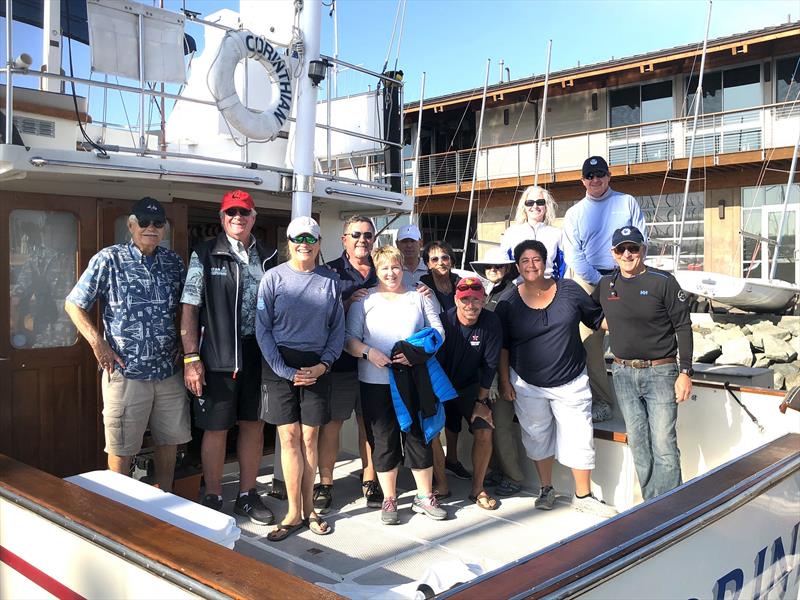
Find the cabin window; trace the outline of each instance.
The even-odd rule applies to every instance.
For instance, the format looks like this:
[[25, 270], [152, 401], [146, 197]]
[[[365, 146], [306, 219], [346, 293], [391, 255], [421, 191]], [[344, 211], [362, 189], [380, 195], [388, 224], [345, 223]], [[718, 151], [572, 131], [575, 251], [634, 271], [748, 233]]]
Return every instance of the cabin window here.
[[673, 117], [672, 88], [672, 81], [664, 81], [655, 83], [610, 91], [611, 127], [615, 127], [656, 121], [667, 120]]
[[47, 348], [71, 346], [77, 342], [77, 331], [64, 310], [64, 300], [75, 284], [78, 276], [77, 265], [78, 220], [72, 213], [61, 211], [13, 210], [10, 215], [9, 225], [10, 277], [10, 341], [14, 348]]
[[800, 55], [789, 57], [776, 60], [776, 102], [785, 102], [795, 100], [800, 94]]
[[[683, 198], [683, 193], [637, 197], [647, 224], [648, 246], [648, 259], [660, 258], [671, 259], [674, 254], [674, 248], [680, 233], [680, 226]], [[704, 262], [704, 192], [691, 192], [688, 197], [681, 252], [681, 268], [702, 270]]]
[[[123, 215], [116, 218], [114, 225], [114, 244], [123, 244], [129, 242], [131, 239], [130, 232], [128, 228], [128, 221], [129, 215]], [[172, 234], [170, 222], [166, 221], [165, 230], [161, 243], [159, 245], [167, 249], [172, 249]]]

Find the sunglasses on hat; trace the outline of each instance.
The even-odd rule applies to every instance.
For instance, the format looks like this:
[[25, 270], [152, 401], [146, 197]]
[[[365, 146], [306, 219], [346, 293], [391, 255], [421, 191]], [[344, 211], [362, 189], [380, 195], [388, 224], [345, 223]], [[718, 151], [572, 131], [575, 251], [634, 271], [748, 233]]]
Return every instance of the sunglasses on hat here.
[[250, 209], [235, 207], [231, 207], [224, 211], [227, 216], [232, 217], [239, 216], [244, 217], [248, 217], [253, 213]]
[[152, 225], [157, 229], [162, 229], [165, 225], [165, 221], [161, 220], [149, 219], [147, 218], [141, 219], [137, 217], [137, 222], [140, 228], [145, 229]]
[[462, 283], [457, 285], [456, 290], [463, 292], [471, 290], [476, 291], [483, 291], [483, 287], [481, 283], [478, 282], [474, 283]]
[[531, 207], [535, 205], [538, 206], [545, 206], [546, 204], [546, 200], [544, 199], [529, 199], [524, 202], [524, 203], [526, 207]]
[[297, 236], [288, 238], [290, 241], [296, 244], [304, 244], [302, 243], [313, 245], [318, 241], [318, 238], [310, 234], [302, 234]]

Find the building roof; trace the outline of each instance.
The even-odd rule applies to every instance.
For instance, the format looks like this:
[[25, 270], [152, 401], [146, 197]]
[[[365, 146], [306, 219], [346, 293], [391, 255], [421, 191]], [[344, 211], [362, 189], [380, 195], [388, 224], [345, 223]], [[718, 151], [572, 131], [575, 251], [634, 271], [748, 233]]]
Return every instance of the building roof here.
[[[570, 68], [551, 73], [549, 84], [564, 83], [591, 77], [644, 65], [649, 65], [676, 60], [701, 54], [702, 48], [702, 41], [669, 48], [647, 53]], [[723, 51], [742, 45], [766, 42], [792, 36], [800, 36], [800, 20], [778, 25], [708, 40], [707, 53]], [[466, 90], [424, 99], [423, 110], [440, 109], [445, 106], [459, 104], [482, 97], [482, 87]], [[516, 92], [544, 85], [545, 74], [539, 74], [528, 77], [501, 83], [492, 84], [487, 87], [487, 95], [492, 94]], [[419, 110], [419, 101], [405, 103], [404, 111], [415, 112]]]

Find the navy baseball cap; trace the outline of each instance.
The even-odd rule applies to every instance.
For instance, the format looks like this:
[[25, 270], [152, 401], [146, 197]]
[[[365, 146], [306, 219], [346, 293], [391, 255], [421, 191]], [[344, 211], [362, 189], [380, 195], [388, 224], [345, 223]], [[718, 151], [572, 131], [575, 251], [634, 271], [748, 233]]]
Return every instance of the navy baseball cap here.
[[590, 173], [601, 172], [608, 174], [610, 171], [607, 163], [605, 159], [599, 156], [592, 156], [585, 160], [582, 167], [582, 177], [586, 178]]
[[138, 220], [145, 220], [166, 221], [166, 216], [165, 211], [161, 203], [155, 199], [150, 197], [144, 197], [135, 203], [131, 210], [131, 214], [135, 215]]
[[612, 238], [612, 247], [616, 247], [621, 244], [626, 242], [644, 245], [645, 243], [643, 235], [638, 228], [631, 226], [625, 226], [614, 231]]

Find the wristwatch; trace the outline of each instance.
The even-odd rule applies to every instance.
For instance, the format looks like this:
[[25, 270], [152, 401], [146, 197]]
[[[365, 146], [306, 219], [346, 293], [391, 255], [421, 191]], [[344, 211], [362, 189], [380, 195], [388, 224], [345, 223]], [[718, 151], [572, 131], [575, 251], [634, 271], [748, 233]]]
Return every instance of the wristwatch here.
[[330, 373], [332, 366], [331, 364], [325, 361], [322, 361], [319, 363], [325, 366], [325, 370], [324, 374], [326, 374]]
[[695, 373], [694, 369], [691, 367], [687, 367], [689, 368], [684, 368], [680, 369], [680, 373], [688, 375], [689, 377], [693, 377]]
[[362, 352], [361, 358], [365, 360], [369, 360], [369, 359], [368, 355], [371, 348], [368, 346], [366, 346], [364, 350]]
[[488, 399], [486, 399], [476, 398], [475, 402], [479, 404], [481, 404], [488, 407], [490, 403]]

